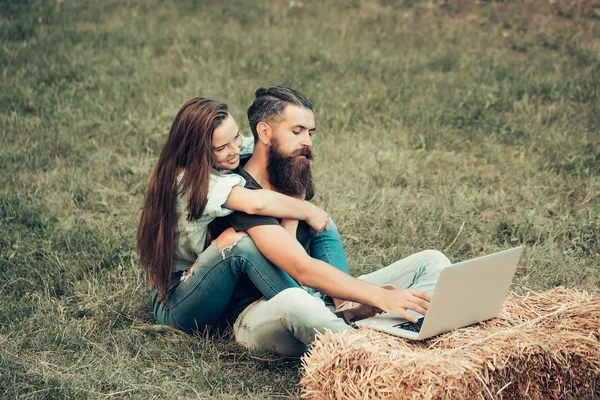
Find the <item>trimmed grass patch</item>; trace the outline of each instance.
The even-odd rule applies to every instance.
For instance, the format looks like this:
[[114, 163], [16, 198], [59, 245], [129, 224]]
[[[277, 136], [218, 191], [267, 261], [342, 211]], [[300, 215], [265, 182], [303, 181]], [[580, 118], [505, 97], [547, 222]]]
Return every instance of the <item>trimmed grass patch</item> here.
[[0, 318], [0, 396], [31, 398], [103, 398], [108, 396], [139, 398], [270, 398], [299, 396], [299, 361], [250, 354], [232, 342], [228, 331], [192, 335], [154, 325], [148, 289], [142, 277], [133, 245], [139, 210], [146, 184], [175, 113], [186, 100], [199, 94], [228, 102], [238, 123], [248, 136], [245, 112], [257, 87], [284, 84], [301, 89], [315, 100], [317, 132], [314, 136], [316, 203], [332, 214], [345, 243], [352, 274], [366, 273], [420, 250], [435, 247], [458, 261], [518, 245], [527, 248], [512, 289], [519, 293], [562, 286], [597, 291], [600, 286], [600, 38], [597, 9], [588, 1], [578, 8], [560, 1], [550, 6], [543, 1], [435, 5], [420, 1], [245, 2], [235, 5], [214, 1], [72, 1], [31, 0], [0, 3]]

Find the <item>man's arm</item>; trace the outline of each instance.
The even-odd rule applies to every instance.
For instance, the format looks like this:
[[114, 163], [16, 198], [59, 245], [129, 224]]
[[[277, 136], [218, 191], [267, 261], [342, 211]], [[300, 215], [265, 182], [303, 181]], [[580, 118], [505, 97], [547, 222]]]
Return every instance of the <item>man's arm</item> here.
[[425, 293], [408, 289], [402, 290], [390, 291], [352, 277], [322, 261], [311, 258], [297, 241], [279, 225], [259, 225], [245, 229], [259, 250], [266, 258], [289, 274], [301, 285], [312, 287], [333, 297], [350, 300], [378, 307], [388, 312], [399, 315], [411, 321], [416, 322], [415, 318], [408, 314], [405, 310], [410, 309], [424, 315], [426, 311], [430, 297]]
[[283, 220], [282, 218], [280, 225], [294, 238], [296, 238], [297, 230], [299, 221], [296, 219], [292, 219], [284, 218]]

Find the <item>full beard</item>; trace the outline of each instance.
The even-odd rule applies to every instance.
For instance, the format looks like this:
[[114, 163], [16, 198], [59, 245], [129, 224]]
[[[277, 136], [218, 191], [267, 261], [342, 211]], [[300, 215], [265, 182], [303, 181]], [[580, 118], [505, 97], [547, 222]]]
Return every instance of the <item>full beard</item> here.
[[314, 194], [314, 190], [311, 171], [311, 161], [313, 157], [311, 149], [307, 147], [297, 150], [290, 156], [286, 156], [280, 152], [276, 140], [269, 149], [268, 154], [267, 172], [271, 186], [280, 193], [294, 197], [300, 197], [308, 199], [312, 198]]

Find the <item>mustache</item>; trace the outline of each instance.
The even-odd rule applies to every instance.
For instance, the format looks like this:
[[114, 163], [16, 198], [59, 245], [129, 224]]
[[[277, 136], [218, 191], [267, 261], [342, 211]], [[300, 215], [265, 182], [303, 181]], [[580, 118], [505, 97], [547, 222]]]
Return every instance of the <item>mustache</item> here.
[[291, 155], [294, 157], [305, 156], [307, 160], [313, 160], [314, 156], [312, 150], [308, 147], [304, 147], [302, 148], [297, 150]]

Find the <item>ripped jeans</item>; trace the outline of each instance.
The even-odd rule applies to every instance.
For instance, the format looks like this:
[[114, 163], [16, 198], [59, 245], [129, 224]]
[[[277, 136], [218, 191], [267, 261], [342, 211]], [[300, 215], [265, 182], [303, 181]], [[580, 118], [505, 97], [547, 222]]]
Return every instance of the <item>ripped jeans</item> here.
[[[155, 318], [159, 324], [172, 325], [188, 330], [202, 330], [208, 326], [215, 326], [226, 312], [230, 311], [230, 301], [240, 288], [239, 283], [249, 280], [257, 290], [255, 300], [263, 296], [270, 299], [286, 289], [299, 287], [298, 283], [285, 272], [265, 258], [256, 247], [249, 236], [242, 236], [235, 244], [219, 250], [215, 241], [200, 255], [191, 270], [180, 280], [176, 274], [169, 292], [169, 300], [168, 304], [160, 300], [156, 290], [152, 289], [152, 301]], [[330, 219], [330, 230], [313, 235], [310, 251], [313, 256], [336, 267], [344, 272], [349, 273], [343, 246], [335, 225]], [[311, 296], [327, 298], [313, 290]], [[232, 303], [236, 302], [235, 296]]]

